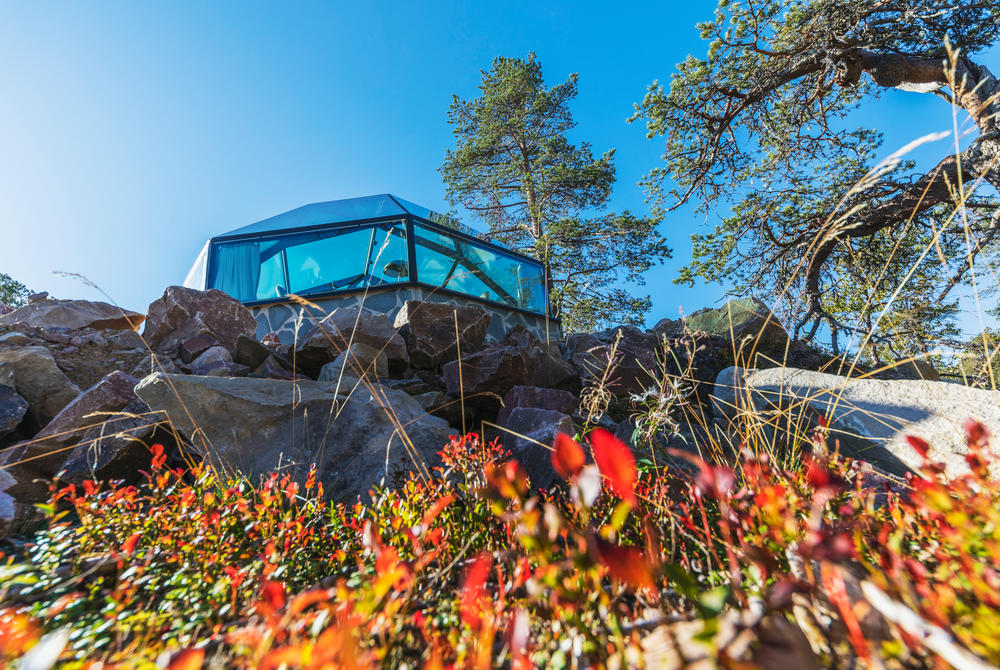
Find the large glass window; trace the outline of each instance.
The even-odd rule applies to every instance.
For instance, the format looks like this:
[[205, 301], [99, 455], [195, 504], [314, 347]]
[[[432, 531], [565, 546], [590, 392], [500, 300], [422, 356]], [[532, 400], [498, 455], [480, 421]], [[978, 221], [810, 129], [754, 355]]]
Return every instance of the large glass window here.
[[371, 226], [332, 229], [264, 239], [223, 242], [214, 245], [213, 270], [208, 285], [222, 290], [244, 302], [279, 298], [289, 293], [306, 295], [390, 284], [408, 280], [406, 232], [402, 221]]
[[545, 309], [544, 275], [541, 267], [470, 241], [442, 233], [420, 224], [414, 224], [415, 238], [417, 279], [422, 282], [491, 301], [542, 313]]

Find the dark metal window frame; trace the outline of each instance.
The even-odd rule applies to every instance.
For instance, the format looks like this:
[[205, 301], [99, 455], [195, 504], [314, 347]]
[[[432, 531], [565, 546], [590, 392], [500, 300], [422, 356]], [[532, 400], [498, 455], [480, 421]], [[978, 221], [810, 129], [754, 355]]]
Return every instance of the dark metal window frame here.
[[[211, 238], [205, 276], [206, 289], [215, 269], [217, 243], [262, 239], [281, 238], [300, 233], [339, 229], [364, 229], [387, 223], [403, 223], [406, 231], [409, 280], [375, 287], [345, 289], [309, 294], [310, 301], [346, 295], [404, 287], [415, 286], [461, 298], [558, 321], [546, 313], [550, 309], [548, 285], [543, 280], [544, 296], [544, 313], [464, 293], [422, 281], [417, 278], [415, 232], [414, 223], [447, 236], [451, 236], [485, 248], [499, 255], [509, 257], [541, 269], [544, 278], [544, 265], [537, 260], [494, 243], [484, 240], [451, 227], [445, 226], [408, 212], [387, 216], [298, 227], [269, 232], [226, 235]], [[289, 299], [283, 297], [242, 302], [245, 306], [252, 307], [288, 303]]]

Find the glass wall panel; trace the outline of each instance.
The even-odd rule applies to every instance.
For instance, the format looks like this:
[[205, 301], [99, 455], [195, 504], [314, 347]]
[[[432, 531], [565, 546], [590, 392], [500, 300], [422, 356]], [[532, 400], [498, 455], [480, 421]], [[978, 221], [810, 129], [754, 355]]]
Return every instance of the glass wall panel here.
[[544, 276], [541, 266], [527, 262], [467, 240], [445, 234], [418, 224], [414, 224], [415, 236], [417, 279], [423, 282], [487, 300], [541, 313], [545, 311]]
[[215, 243], [213, 247], [213, 270], [208, 285], [224, 291], [244, 302], [279, 298], [289, 293], [308, 295], [376, 286], [408, 280], [406, 232], [402, 221], [372, 226], [333, 229], [262, 239]]

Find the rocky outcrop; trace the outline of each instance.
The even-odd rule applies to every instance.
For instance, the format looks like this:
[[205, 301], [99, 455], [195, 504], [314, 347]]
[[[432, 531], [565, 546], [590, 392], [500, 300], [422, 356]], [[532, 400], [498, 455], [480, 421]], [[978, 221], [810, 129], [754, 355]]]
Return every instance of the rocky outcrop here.
[[394, 325], [404, 339], [412, 365], [419, 368], [434, 369], [445, 363], [456, 359], [460, 348], [463, 355], [470, 354], [481, 346], [488, 330], [491, 316], [478, 306], [460, 306], [444, 303], [413, 301], [407, 301], [395, 317]]
[[13, 371], [16, 391], [28, 401], [28, 412], [38, 426], [45, 426], [65, 407], [79, 395], [80, 389], [59, 369], [53, 356], [47, 348], [40, 346], [26, 346], [28, 347], [5, 348], [0, 349], [0, 363], [8, 363]]
[[511, 412], [516, 408], [532, 408], [556, 411], [571, 416], [576, 410], [579, 404], [576, 396], [567, 391], [531, 386], [514, 386], [503, 397], [503, 406], [497, 417], [497, 424], [504, 425]]
[[324, 365], [333, 361], [354, 342], [361, 343], [382, 352], [386, 357], [390, 375], [399, 376], [409, 368], [409, 358], [404, 340], [396, 331], [388, 317], [384, 314], [363, 308], [343, 308], [334, 310], [299, 336], [295, 349], [295, 364], [309, 376], [315, 379]]
[[778, 438], [788, 437], [786, 426], [796, 426], [800, 433], [806, 433], [822, 414], [830, 420], [830, 437], [839, 441], [841, 452], [851, 457], [867, 461], [892, 474], [903, 475], [909, 469], [916, 469], [923, 461], [906, 440], [907, 435], [922, 438], [931, 445], [931, 458], [944, 463], [949, 475], [967, 471], [964, 456], [967, 452], [962, 425], [967, 417], [982, 421], [993, 434], [1000, 434], [1000, 394], [949, 383], [918, 380], [857, 379], [793, 368], [773, 368], [762, 370], [728, 368], [719, 374], [712, 397], [713, 410], [723, 422], [735, 420], [751, 407], [760, 413], [785, 412], [791, 419], [770, 422], [784, 432]]
[[232, 352], [240, 335], [251, 337], [255, 336], [257, 324], [250, 311], [238, 301], [221, 291], [214, 289], [203, 291], [177, 286], [168, 287], [163, 296], [149, 306], [146, 324], [143, 332], [145, 340], [154, 351], [172, 356], [177, 356], [183, 344], [197, 338], [207, 343], [197, 354], [217, 344]]
[[318, 376], [318, 381], [325, 382], [337, 382], [341, 380], [351, 380], [352, 385], [359, 379], [364, 378], [371, 382], [388, 377], [388, 359], [382, 351], [361, 342], [356, 342], [339, 354], [335, 360], [323, 366]]
[[27, 411], [28, 405], [27, 401], [11, 386], [0, 384], [0, 438], [6, 436], [17, 428]]
[[633, 326], [622, 326], [600, 332], [570, 335], [567, 339], [567, 347], [571, 359], [582, 377], [592, 382], [603, 379], [610, 363], [613, 369], [607, 380], [607, 389], [620, 399], [625, 399], [631, 394], [639, 393], [655, 383], [651, 374], [657, 371], [656, 353], [659, 339], [654, 335], [645, 333]]
[[143, 315], [106, 303], [83, 300], [41, 300], [29, 303], [7, 314], [0, 315], [0, 326], [23, 326], [46, 329], [54, 328], [74, 330], [87, 328], [113, 330], [137, 330], [145, 319]]
[[750, 297], [729, 301], [720, 308], [706, 308], [695, 312], [683, 320], [688, 330], [722, 336], [734, 342], [739, 346], [748, 336], [759, 342], [759, 348], [771, 351], [783, 349], [789, 338], [780, 322], [763, 302], [756, 298]]
[[16, 484], [16, 480], [8, 473], [0, 468], [0, 539], [5, 537], [14, 521], [16, 516], [15, 499], [11, 495], [7, 493], [8, 489]]
[[135, 479], [139, 471], [149, 464], [149, 448], [140, 441], [151, 434], [157, 421], [147, 416], [137, 423], [134, 419], [127, 426], [116, 421], [112, 413], [146, 414], [146, 409], [132, 391], [138, 380], [122, 372], [113, 372], [81, 394], [70, 403], [30, 441], [0, 454], [0, 462], [19, 483], [9, 490], [20, 500], [36, 501], [45, 498], [48, 482], [69, 462], [74, 476], [68, 480], [78, 483], [87, 478], [105, 478], [114, 475]]
[[551, 462], [551, 448], [556, 432], [561, 432], [572, 435], [577, 431], [571, 417], [559, 411], [529, 407], [514, 407], [500, 425], [506, 430], [501, 433], [503, 444], [522, 465], [529, 476], [534, 487], [547, 488], [558, 479]]
[[436, 455], [452, 431], [445, 421], [428, 415], [409, 395], [377, 385], [357, 387], [350, 395], [334, 393], [334, 384], [309, 381], [292, 382], [266, 379], [205, 377], [155, 374], [143, 380], [136, 388], [137, 395], [153, 409], [163, 410], [207, 460], [226, 471], [238, 471], [255, 479], [278, 469], [303, 478], [314, 462], [326, 489], [335, 499], [351, 500], [380, 482], [390, 483], [394, 473], [415, 469], [414, 456], [425, 466], [435, 463]]
[[453, 395], [465, 394], [473, 404], [487, 404], [499, 407], [498, 400], [514, 386], [543, 386], [549, 388], [579, 388], [579, 379], [573, 367], [561, 357], [557, 344], [544, 345], [523, 327], [518, 326], [511, 330], [503, 340], [485, 345], [481, 350], [463, 358], [460, 365], [459, 361], [448, 362], [443, 368], [443, 376], [447, 391]]

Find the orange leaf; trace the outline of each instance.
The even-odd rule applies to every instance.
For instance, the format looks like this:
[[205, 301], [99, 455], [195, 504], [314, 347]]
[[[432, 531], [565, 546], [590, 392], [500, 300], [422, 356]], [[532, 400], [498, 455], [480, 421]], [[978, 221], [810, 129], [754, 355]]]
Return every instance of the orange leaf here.
[[552, 463], [556, 472], [565, 479], [575, 478], [585, 465], [585, 455], [579, 444], [568, 435], [562, 432], [556, 432], [552, 454]]
[[134, 551], [141, 534], [136, 532], [124, 541], [121, 547], [121, 552], [125, 554], [130, 554]]
[[596, 548], [600, 562], [607, 567], [612, 576], [616, 579], [636, 587], [649, 588], [654, 588], [656, 580], [652, 568], [642, 552], [635, 548], [619, 546], [601, 539], [596, 538]]
[[194, 648], [188, 648], [179, 652], [172, 657], [168, 665], [168, 670], [200, 670], [203, 664], [205, 653], [204, 649]]
[[637, 471], [634, 457], [627, 445], [603, 428], [598, 428], [593, 431], [590, 438], [595, 460], [602, 475], [607, 481], [612, 491], [625, 501], [634, 506], [636, 502], [634, 488], [637, 477]]

